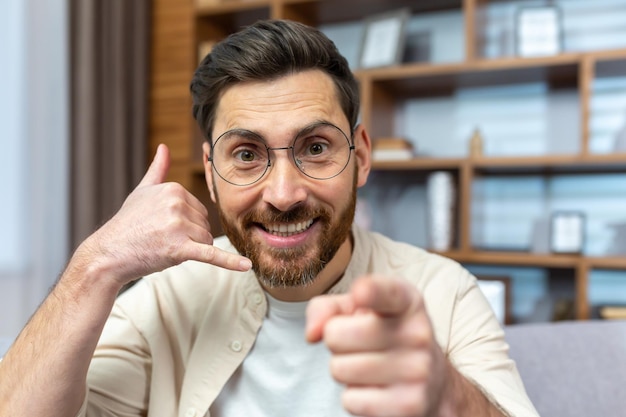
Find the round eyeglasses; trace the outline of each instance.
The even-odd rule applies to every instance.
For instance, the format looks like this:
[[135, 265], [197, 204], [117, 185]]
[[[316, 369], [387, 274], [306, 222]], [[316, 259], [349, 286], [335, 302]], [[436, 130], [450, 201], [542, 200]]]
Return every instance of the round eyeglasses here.
[[311, 178], [322, 180], [330, 179], [340, 174], [348, 165], [352, 151], [355, 147], [341, 129], [334, 125], [327, 123], [317, 123], [302, 130], [294, 139], [290, 147], [268, 147], [264, 138], [256, 133], [243, 129], [234, 129], [221, 134], [214, 143], [209, 158], [216, 173], [228, 183], [239, 186], [251, 185], [259, 181], [269, 169], [272, 164], [271, 152], [279, 150], [289, 150], [295, 165], [303, 174]]

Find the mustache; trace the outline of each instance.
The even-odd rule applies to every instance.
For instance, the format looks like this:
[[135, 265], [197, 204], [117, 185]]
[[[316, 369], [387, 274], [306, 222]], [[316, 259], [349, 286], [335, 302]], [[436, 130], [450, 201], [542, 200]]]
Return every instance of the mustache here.
[[255, 224], [288, 223], [304, 221], [315, 218], [330, 219], [331, 217], [329, 211], [321, 207], [299, 206], [287, 211], [281, 211], [273, 207], [268, 207], [267, 209], [251, 211], [245, 214], [242, 219], [242, 224], [246, 227]]

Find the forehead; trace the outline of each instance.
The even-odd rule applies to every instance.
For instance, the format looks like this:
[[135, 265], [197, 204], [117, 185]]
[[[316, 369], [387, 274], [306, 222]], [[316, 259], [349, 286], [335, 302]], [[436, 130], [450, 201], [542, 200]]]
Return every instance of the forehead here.
[[238, 128], [248, 129], [263, 135], [276, 135], [281, 133], [292, 134], [315, 121], [326, 121], [345, 129], [349, 129], [348, 122], [342, 110], [336, 88], [330, 76], [319, 70], [310, 70], [284, 76], [274, 80], [239, 83], [228, 87], [221, 96], [216, 112], [214, 131], [214, 137], [225, 131]]

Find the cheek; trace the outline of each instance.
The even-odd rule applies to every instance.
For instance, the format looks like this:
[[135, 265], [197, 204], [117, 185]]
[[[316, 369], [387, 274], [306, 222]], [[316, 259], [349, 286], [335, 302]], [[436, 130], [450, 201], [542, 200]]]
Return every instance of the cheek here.
[[230, 186], [220, 186], [216, 183], [215, 188], [217, 199], [217, 204], [225, 215], [230, 218], [236, 217], [253, 207], [259, 193], [251, 192], [253, 190], [245, 190], [238, 187]]
[[336, 214], [346, 207], [352, 197], [354, 186], [354, 174], [351, 173], [341, 180], [328, 185], [328, 187], [318, 187], [318, 191], [316, 195], [320, 200], [325, 202], [333, 207]]

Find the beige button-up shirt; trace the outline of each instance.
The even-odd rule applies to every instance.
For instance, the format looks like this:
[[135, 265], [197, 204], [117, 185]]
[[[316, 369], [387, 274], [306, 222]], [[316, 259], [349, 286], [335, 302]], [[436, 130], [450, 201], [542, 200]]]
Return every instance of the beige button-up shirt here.
[[[205, 416], [216, 397], [250, 350], [267, 311], [266, 298], [253, 272], [233, 272], [206, 264], [190, 261], [145, 278], [118, 299], [101, 337], [88, 373], [88, 392], [79, 416]], [[538, 416], [527, 396], [513, 361], [509, 359], [503, 332], [472, 276], [457, 263], [406, 244], [395, 242], [381, 235], [353, 227], [354, 245], [352, 257], [343, 277], [329, 292], [334, 293], [345, 292], [357, 277], [371, 273], [401, 277], [415, 284], [424, 297], [438, 343], [459, 371], [475, 383], [495, 402], [512, 417]], [[236, 251], [226, 238], [218, 238], [214, 244], [231, 251]]]

